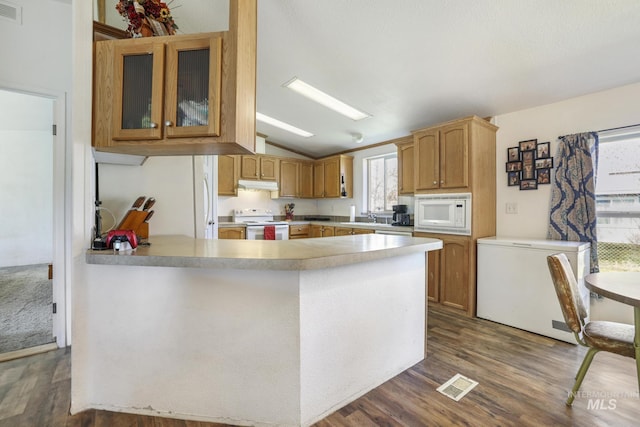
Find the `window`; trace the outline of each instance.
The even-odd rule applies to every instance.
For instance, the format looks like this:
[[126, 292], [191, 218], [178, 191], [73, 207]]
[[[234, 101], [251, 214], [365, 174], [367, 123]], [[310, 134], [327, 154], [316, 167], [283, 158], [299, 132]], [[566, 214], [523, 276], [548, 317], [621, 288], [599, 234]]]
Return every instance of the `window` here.
[[373, 212], [392, 212], [392, 205], [398, 204], [398, 193], [397, 154], [395, 153], [365, 159], [365, 176], [367, 191], [367, 210]]
[[635, 127], [599, 133], [600, 138], [598, 168], [596, 176], [596, 207], [599, 263], [601, 271], [640, 271], [640, 127]]

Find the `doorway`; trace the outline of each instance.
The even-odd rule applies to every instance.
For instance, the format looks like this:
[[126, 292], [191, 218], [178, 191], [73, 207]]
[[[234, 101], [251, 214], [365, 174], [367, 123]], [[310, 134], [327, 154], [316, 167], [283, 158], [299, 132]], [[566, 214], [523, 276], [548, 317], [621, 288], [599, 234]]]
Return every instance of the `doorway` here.
[[60, 166], [53, 162], [61, 148], [56, 146], [54, 127], [56, 112], [56, 98], [0, 89], [0, 184], [0, 310], [3, 314], [0, 324], [0, 353], [13, 352], [56, 342], [55, 324], [59, 320], [54, 316], [55, 286], [60, 284], [55, 281], [49, 268], [54, 262], [54, 211], [57, 205], [64, 206], [64, 186], [62, 193], [62, 200], [54, 201], [54, 194], [59, 195], [60, 177], [55, 175], [64, 169], [64, 155]]

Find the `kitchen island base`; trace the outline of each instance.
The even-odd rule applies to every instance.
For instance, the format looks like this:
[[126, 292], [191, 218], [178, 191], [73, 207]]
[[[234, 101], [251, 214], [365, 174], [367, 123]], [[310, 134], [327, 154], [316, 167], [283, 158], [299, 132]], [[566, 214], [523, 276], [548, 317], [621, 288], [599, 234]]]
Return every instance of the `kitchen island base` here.
[[74, 294], [74, 344], [72, 356], [72, 413], [90, 408], [241, 425], [307, 426], [321, 419], [423, 359], [425, 346], [425, 288], [426, 256], [425, 251], [328, 268], [301, 270], [253, 270], [168, 267], [143, 267], [86, 264], [86, 282]]

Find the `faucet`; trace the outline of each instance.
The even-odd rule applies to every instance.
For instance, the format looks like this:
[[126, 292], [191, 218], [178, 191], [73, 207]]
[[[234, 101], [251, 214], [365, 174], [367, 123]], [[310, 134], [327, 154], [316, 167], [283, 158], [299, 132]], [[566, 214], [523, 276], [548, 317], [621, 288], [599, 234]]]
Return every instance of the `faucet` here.
[[368, 215], [367, 215], [369, 219], [371, 219], [373, 223], [376, 223], [376, 218], [377, 218], [375, 214], [373, 212], [369, 211], [368, 210]]

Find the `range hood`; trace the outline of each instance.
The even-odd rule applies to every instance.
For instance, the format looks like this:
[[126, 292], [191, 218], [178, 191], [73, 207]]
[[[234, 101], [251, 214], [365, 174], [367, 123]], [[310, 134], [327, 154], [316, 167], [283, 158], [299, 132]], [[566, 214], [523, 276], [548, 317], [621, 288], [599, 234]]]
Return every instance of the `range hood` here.
[[273, 191], [278, 191], [278, 183], [274, 181], [247, 180], [238, 180], [238, 188], [248, 190], [261, 190], [275, 192]]

